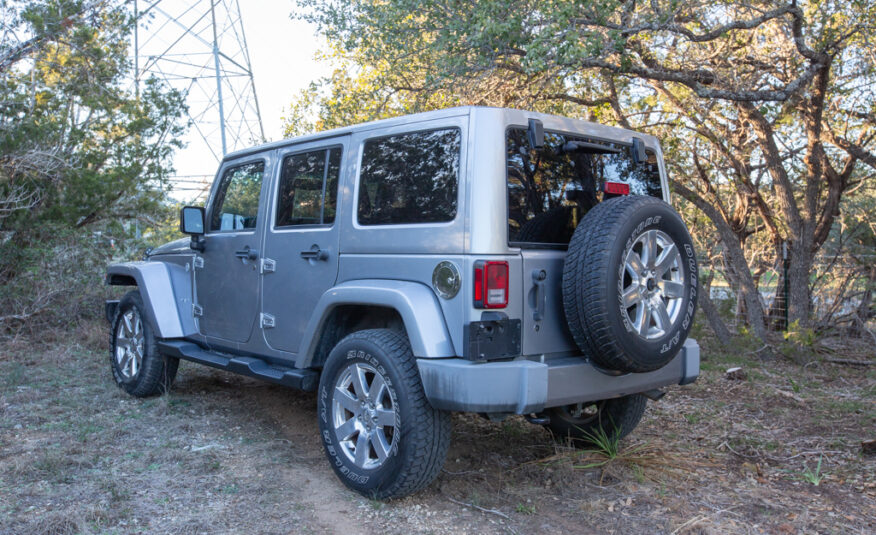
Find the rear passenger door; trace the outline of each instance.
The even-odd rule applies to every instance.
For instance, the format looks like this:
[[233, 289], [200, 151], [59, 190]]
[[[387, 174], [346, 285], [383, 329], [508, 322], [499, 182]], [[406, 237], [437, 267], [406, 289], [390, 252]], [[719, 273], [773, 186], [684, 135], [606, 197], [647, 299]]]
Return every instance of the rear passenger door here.
[[328, 140], [298, 145], [280, 150], [278, 156], [279, 176], [272, 188], [262, 264], [262, 312], [260, 320], [266, 342], [273, 349], [296, 353], [314, 307], [323, 293], [334, 285], [338, 270], [339, 225], [336, 216], [339, 186], [349, 143], [349, 135]]

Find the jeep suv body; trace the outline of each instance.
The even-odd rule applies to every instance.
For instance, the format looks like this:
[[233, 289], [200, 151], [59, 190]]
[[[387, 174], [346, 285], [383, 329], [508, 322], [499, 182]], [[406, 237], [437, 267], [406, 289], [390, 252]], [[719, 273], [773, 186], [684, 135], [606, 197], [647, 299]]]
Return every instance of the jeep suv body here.
[[[225, 156], [204, 208], [184, 208], [180, 228], [193, 236], [153, 249], [145, 260], [109, 266], [107, 284], [136, 286], [137, 300], [107, 302], [107, 317], [113, 324], [112, 366], [118, 383], [137, 396], [168, 388], [180, 358], [306, 390], [319, 390], [320, 422], [328, 456], [339, 476], [354, 489], [378, 497], [401, 496], [427, 485], [440, 469], [449, 435], [446, 411], [473, 411], [495, 417], [520, 413], [559, 432], [576, 433], [575, 418], [617, 418], [618, 432], [630, 432], [645, 405], [641, 393], [695, 380], [699, 370], [699, 346], [685, 339], [695, 304], [695, 264], [689, 264], [671, 230], [641, 230], [659, 215], [642, 222], [621, 254], [619, 292], [635, 304], [619, 309], [620, 325], [665, 357], [656, 365], [624, 369], [587, 348], [589, 322], [570, 327], [569, 314], [598, 300], [583, 292], [576, 306], [574, 273], [566, 264], [586, 213], [609, 200], [631, 203], [634, 197], [670, 202], [660, 145], [654, 137], [577, 120], [510, 109], [463, 107], [384, 120], [268, 144]], [[414, 436], [430, 448], [427, 466], [393, 458], [417, 457], [404, 449]], [[693, 280], [694, 294], [685, 301], [670, 288]], [[653, 267], [664, 263], [665, 276], [636, 267], [650, 253]], [[605, 400], [641, 400], [605, 413]], [[411, 411], [403, 406], [421, 398]], [[634, 278], [624, 274], [624, 261]]]

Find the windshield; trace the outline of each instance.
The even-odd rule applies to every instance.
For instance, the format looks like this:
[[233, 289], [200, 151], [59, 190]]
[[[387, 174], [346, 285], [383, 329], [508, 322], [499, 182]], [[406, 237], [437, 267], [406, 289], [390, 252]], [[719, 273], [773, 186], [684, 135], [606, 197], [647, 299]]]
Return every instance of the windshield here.
[[[542, 244], [567, 245], [579, 220], [604, 197], [602, 191], [605, 182], [621, 182], [629, 185], [631, 195], [649, 195], [662, 198], [661, 184], [656, 155], [651, 150], [647, 150], [647, 162], [635, 164], [629, 154], [627, 145], [615, 144], [554, 132], [545, 132], [544, 149], [531, 150], [527, 140], [527, 131], [523, 128], [510, 128], [507, 133], [506, 147], [508, 198], [508, 241], [513, 245]], [[594, 143], [604, 148], [605, 153], [594, 153]]]

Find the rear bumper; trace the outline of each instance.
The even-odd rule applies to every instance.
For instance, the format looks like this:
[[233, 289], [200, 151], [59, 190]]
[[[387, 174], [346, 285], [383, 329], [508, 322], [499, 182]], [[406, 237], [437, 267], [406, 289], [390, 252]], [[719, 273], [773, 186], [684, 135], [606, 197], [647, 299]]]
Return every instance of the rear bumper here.
[[435, 408], [454, 411], [527, 414], [539, 412], [546, 408], [582, 402], [614, 398], [675, 384], [690, 384], [699, 376], [700, 352], [696, 340], [688, 339], [676, 357], [661, 369], [645, 373], [610, 375], [580, 357], [564, 357], [543, 363], [527, 360], [479, 363], [458, 358], [442, 359], [417, 359], [418, 365], [426, 396]]

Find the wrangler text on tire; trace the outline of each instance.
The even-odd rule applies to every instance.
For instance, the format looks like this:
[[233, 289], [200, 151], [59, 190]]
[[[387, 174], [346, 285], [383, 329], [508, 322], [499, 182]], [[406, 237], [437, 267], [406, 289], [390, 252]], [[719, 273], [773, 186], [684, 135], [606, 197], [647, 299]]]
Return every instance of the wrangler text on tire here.
[[328, 459], [339, 478], [349, 487], [370, 498], [385, 499], [401, 497], [422, 489], [434, 480], [443, 465], [450, 439], [451, 420], [448, 412], [435, 409], [428, 403], [424, 393], [415, 359], [405, 336], [389, 329], [374, 329], [355, 332], [342, 339], [331, 352], [323, 369], [318, 392], [318, 415], [321, 437]]

